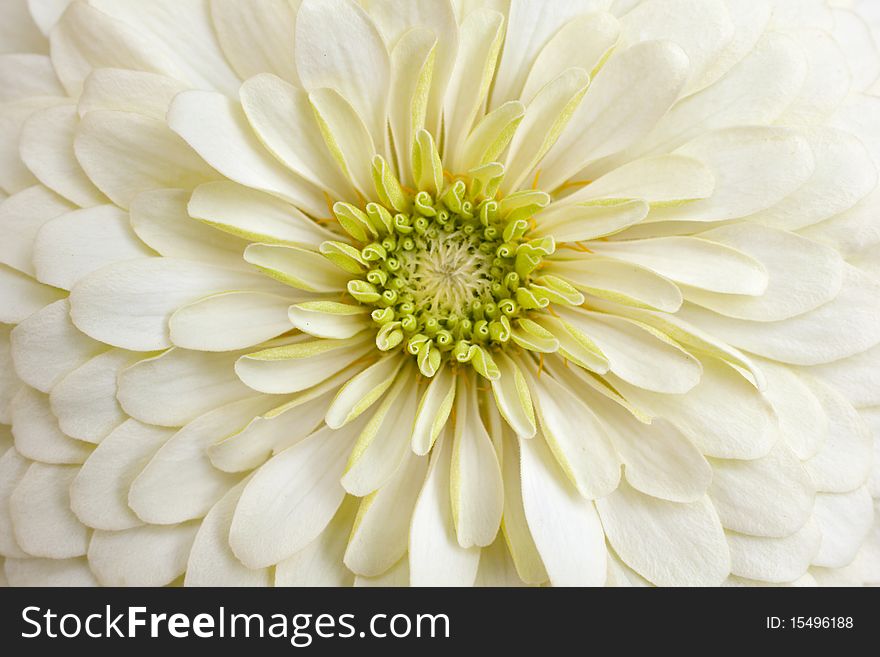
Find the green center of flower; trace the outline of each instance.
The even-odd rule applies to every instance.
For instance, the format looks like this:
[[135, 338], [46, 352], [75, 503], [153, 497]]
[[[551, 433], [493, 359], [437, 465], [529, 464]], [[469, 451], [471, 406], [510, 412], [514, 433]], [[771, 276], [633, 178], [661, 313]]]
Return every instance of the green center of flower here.
[[384, 160], [374, 161], [374, 177], [381, 202], [368, 203], [361, 208], [347, 203], [336, 203], [333, 210], [341, 226], [355, 239], [355, 245], [333, 242], [323, 243], [321, 253], [355, 275], [347, 284], [348, 293], [361, 304], [372, 306], [371, 317], [377, 328], [376, 345], [382, 352], [402, 348], [414, 356], [423, 375], [432, 377], [444, 362], [469, 363], [482, 375], [493, 380], [498, 374], [491, 353], [508, 345], [512, 337], [512, 327], [530, 311], [544, 309], [552, 302], [570, 303], [580, 296], [571, 286], [553, 277], [540, 276], [541, 261], [556, 250], [553, 237], [530, 238], [531, 216], [549, 203], [549, 197], [541, 191], [528, 190], [500, 197], [497, 192], [504, 169], [495, 163], [432, 187], [435, 191], [406, 189], [388, 173]]

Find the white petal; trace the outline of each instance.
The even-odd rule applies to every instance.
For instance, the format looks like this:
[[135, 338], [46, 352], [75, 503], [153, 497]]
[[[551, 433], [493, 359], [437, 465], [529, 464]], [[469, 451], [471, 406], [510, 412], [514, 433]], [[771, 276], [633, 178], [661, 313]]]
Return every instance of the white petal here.
[[880, 228], [875, 220], [877, 204], [880, 200], [880, 185], [875, 190], [850, 209], [838, 215], [802, 229], [798, 232], [804, 237], [827, 244], [835, 248], [843, 254], [857, 253], [864, 250], [865, 246], [875, 244], [880, 238]]
[[376, 195], [372, 176], [371, 163], [377, 150], [382, 150], [380, 141], [377, 145], [362, 118], [348, 100], [331, 87], [312, 91], [309, 95], [309, 100], [316, 115], [322, 136], [337, 165], [354, 188], [366, 199], [374, 199]]
[[878, 172], [865, 145], [851, 133], [831, 128], [815, 128], [803, 134], [813, 152], [816, 165], [812, 175], [803, 186], [777, 204], [751, 217], [753, 221], [789, 230], [796, 230], [812, 225], [850, 209], [877, 187]]
[[167, 320], [176, 309], [205, 296], [230, 290], [248, 290], [285, 291], [277, 283], [258, 274], [244, 273], [195, 262], [170, 258], [148, 258], [112, 264], [87, 276], [76, 284], [70, 294], [71, 316], [76, 326], [85, 333], [108, 344], [140, 351], [147, 351], [165, 348], [171, 345], [167, 328]]
[[106, 202], [106, 198], [98, 191], [87, 177], [77, 161], [74, 153], [73, 142], [79, 120], [75, 106], [64, 104], [35, 113], [23, 126], [20, 144], [20, 151], [22, 160], [37, 178], [48, 187], [70, 201], [82, 207], [88, 207]]
[[809, 125], [822, 122], [824, 118], [833, 112], [845, 101], [852, 87], [852, 76], [840, 45], [829, 32], [814, 27], [786, 32], [800, 43], [807, 57], [808, 68], [805, 82], [797, 97], [786, 110], [780, 119], [780, 123], [790, 125]]
[[84, 82], [82, 94], [79, 98], [77, 106], [80, 117], [95, 110], [111, 110], [136, 113], [164, 122], [168, 107], [175, 96], [188, 86], [179, 80], [162, 75], [135, 70], [116, 68], [100, 68], [91, 72]]
[[874, 522], [874, 513], [871, 496], [864, 487], [851, 492], [842, 494], [824, 493], [817, 494], [814, 516], [822, 533], [822, 540], [817, 556], [812, 560], [815, 565], [831, 568], [842, 568], [852, 562]]
[[212, 227], [250, 241], [289, 243], [317, 246], [325, 240], [339, 238], [336, 234], [323, 229], [292, 205], [271, 195], [248, 188], [229, 181], [223, 181], [200, 186], [194, 192], [188, 206], [189, 215]]
[[731, 556], [731, 573], [746, 578], [778, 583], [794, 581], [806, 572], [819, 547], [821, 539], [821, 533], [817, 524], [811, 521], [795, 533], [782, 538], [766, 538], [728, 532], [727, 539]]
[[208, 448], [208, 454], [216, 467], [227, 472], [240, 472], [256, 468], [267, 460], [271, 455], [295, 444], [309, 435], [321, 425], [327, 408], [339, 385], [331, 379], [331, 385], [324, 384], [296, 395], [290, 401], [271, 411], [253, 419], [245, 428]]
[[135, 357], [131, 352], [115, 349], [111, 349], [86, 362], [59, 381], [50, 392], [50, 405], [62, 431], [71, 437], [97, 444], [127, 418], [116, 400], [118, 374], [133, 363]]
[[218, 174], [193, 152], [185, 142], [168, 128], [164, 122], [131, 112], [101, 110], [87, 113], [80, 122], [74, 146], [77, 159], [93, 183], [120, 207], [127, 208], [138, 193], [159, 188], [191, 188], [217, 178]]
[[33, 262], [34, 242], [41, 226], [53, 218], [70, 211], [73, 207], [51, 191], [41, 185], [35, 185], [19, 192], [4, 200], [0, 206], [0, 228], [3, 232], [4, 238], [0, 246], [0, 262], [31, 276], [35, 273]]
[[[634, 43], [658, 39], [667, 39], [681, 46], [690, 61], [690, 82], [697, 81], [733, 36], [733, 26], [724, 2], [720, 0], [645, 0], [621, 18], [621, 45], [629, 46]], [[693, 89], [693, 85], [689, 83], [686, 93]]]
[[120, 373], [118, 384], [118, 399], [123, 409], [131, 416], [149, 423], [164, 426], [182, 426], [207, 411], [254, 395], [253, 391], [242, 383], [235, 374], [234, 365], [237, 353], [222, 353], [199, 352], [175, 348], [155, 357], [140, 361]]
[[36, 184], [37, 180], [21, 160], [19, 148], [20, 137], [23, 125], [34, 113], [46, 108], [56, 106], [61, 100], [49, 97], [34, 97], [8, 103], [0, 104], [0, 188], [7, 194], [13, 194]]
[[345, 491], [339, 482], [349, 452], [362, 423], [356, 422], [338, 430], [324, 429], [276, 455], [260, 468], [246, 486], [235, 512], [230, 534], [230, 544], [237, 557], [248, 567], [256, 568], [276, 564], [306, 546], [326, 528], [345, 497]]
[[465, 138], [470, 131], [488, 93], [503, 37], [503, 17], [496, 12], [483, 9], [479, 9], [467, 16], [459, 27], [460, 40], [455, 62], [444, 97], [443, 121], [445, 139], [444, 158], [457, 163]]
[[712, 195], [714, 188], [714, 176], [706, 165], [694, 158], [671, 154], [634, 160], [614, 169], [561, 200], [560, 205], [593, 200], [622, 199], [643, 199], [654, 205], [678, 205], [685, 201], [706, 198]]
[[527, 586], [519, 577], [509, 551], [500, 535], [491, 545], [481, 551], [479, 568], [474, 587], [520, 587]]
[[616, 492], [596, 503], [608, 540], [623, 561], [641, 575], [658, 586], [717, 586], [727, 577], [730, 567], [730, 556], [723, 530], [711, 503], [707, 497], [693, 503], [674, 503], [644, 495], [623, 484]]
[[292, 171], [322, 189], [329, 190], [333, 199], [351, 198], [353, 191], [339, 170], [327, 149], [307, 93], [272, 75], [263, 74], [244, 82], [240, 94], [242, 104], [250, 124], [266, 148]]
[[325, 209], [326, 204], [317, 187], [305, 181], [287, 169], [264, 148], [252, 131], [241, 105], [218, 93], [198, 91], [186, 91], [176, 96], [169, 109], [167, 121], [170, 128], [179, 135], [209, 164], [226, 177], [245, 186], [274, 194], [317, 216]]
[[739, 350], [675, 315], [642, 309], [635, 306], [625, 306], [597, 299], [590, 302], [597, 311], [628, 317], [653, 327], [676, 341], [686, 348], [690, 349], [702, 356], [712, 356], [729, 364], [758, 389], [764, 389], [765, 377], [755, 361]]
[[265, 273], [288, 285], [311, 292], [338, 292], [345, 290], [350, 276], [318, 252], [294, 246], [271, 244], [252, 244], [245, 249], [244, 259]]
[[43, 53], [47, 51], [48, 45], [29, 8], [27, 0], [18, 0], [4, 3], [0, 12], [0, 25], [2, 29], [0, 33], [0, 41], [3, 45], [3, 52]]
[[269, 586], [271, 582], [271, 571], [267, 569], [248, 569], [235, 556], [230, 548], [228, 538], [234, 511], [245, 484], [243, 482], [228, 491], [212, 508], [201, 524], [192, 546], [186, 568], [184, 584], [188, 586], [207, 587], [213, 586], [240, 587]]
[[95, 531], [88, 548], [89, 565], [102, 586], [130, 587], [165, 586], [183, 574], [199, 523], [187, 523], [182, 525], [166, 526], [147, 525], [117, 532]]
[[677, 98], [687, 78], [688, 60], [681, 48], [668, 41], [650, 41], [614, 54], [593, 81], [578, 109], [557, 142], [541, 163], [541, 186], [552, 189], [574, 176], [589, 163], [626, 149], [646, 134]]
[[658, 220], [665, 219], [701, 221], [719, 221], [747, 216], [773, 206], [806, 183], [815, 170], [815, 160], [808, 141], [799, 133], [791, 129], [761, 126], [740, 127], [708, 132], [679, 148], [675, 153], [698, 159], [708, 166], [715, 179], [715, 190], [710, 198], [695, 201], [680, 207], [662, 208], [652, 213], [651, 218]]
[[833, 34], [836, 40], [840, 45], [846, 58], [853, 76], [854, 87], [859, 90], [864, 90], [875, 82], [880, 73], [880, 62], [878, 62], [878, 47], [872, 32], [872, 28], [867, 19], [855, 11], [849, 11], [837, 8], [833, 10], [834, 16], [834, 29]]
[[171, 341], [177, 346], [187, 349], [210, 351], [232, 351], [256, 345], [293, 329], [287, 313], [293, 298], [262, 292], [228, 292], [206, 297], [178, 309], [169, 319], [169, 333]]
[[833, 27], [834, 17], [830, 4], [822, 0], [773, 0], [773, 17], [769, 26], [777, 29], [783, 26], [800, 28], [811, 27], [829, 30]]
[[309, 91], [319, 88], [333, 88], [352, 104], [363, 119], [376, 143], [382, 145], [385, 141], [386, 108], [390, 74], [388, 54], [379, 32], [364, 11], [353, 0], [305, 0], [298, 11], [296, 24], [295, 53], [297, 70], [304, 87]]
[[126, 213], [113, 205], [104, 205], [65, 214], [44, 224], [37, 235], [34, 246], [34, 262], [37, 278], [42, 282], [69, 290], [86, 275], [108, 264], [146, 257], [154, 254], [133, 233]]
[[520, 437], [529, 438], [535, 434], [536, 430], [534, 411], [526, 380], [516, 362], [504, 353], [500, 352], [496, 355], [496, 362], [500, 371], [500, 377], [491, 382], [494, 397], [499, 410], [506, 421]]
[[0, 264], [0, 322], [7, 324], [16, 324], [22, 321], [45, 306], [61, 299], [65, 296], [62, 291], [39, 283], [33, 279], [11, 268]]
[[525, 114], [525, 107], [520, 101], [510, 101], [489, 114], [479, 119], [474, 127], [468, 135], [458, 156], [461, 169], [468, 169], [485, 165], [497, 160], [508, 144], [512, 136]]
[[9, 504], [15, 538], [24, 551], [33, 556], [60, 559], [85, 555], [88, 543], [88, 529], [76, 519], [70, 508], [68, 489], [78, 470], [76, 466], [47, 465], [33, 462], [12, 493]]
[[97, 581], [91, 571], [85, 559], [77, 558], [75, 559], [7, 559], [5, 563], [5, 571], [9, 581], [9, 585], [15, 587], [54, 587], [73, 588], [97, 586]]
[[625, 409], [594, 393], [586, 398], [605, 426], [614, 448], [624, 466], [624, 474], [629, 485], [647, 495], [674, 502], [693, 502], [699, 500], [708, 490], [712, 477], [712, 468], [689, 439], [670, 423], [662, 418], [654, 418], [649, 425], [639, 422]]
[[876, 123], [872, 118], [880, 100], [875, 94], [851, 94], [847, 102], [842, 105], [829, 121], [831, 127], [838, 128], [857, 137], [868, 150], [876, 166], [880, 166], [880, 133], [877, 129]]
[[67, 300], [61, 300], [47, 306], [30, 316], [13, 329], [10, 335], [11, 353], [17, 374], [25, 383], [44, 392], [49, 392], [54, 385], [68, 373], [105, 349], [104, 346], [81, 333], [72, 324], [69, 316], [70, 306]]
[[[409, 29], [397, 42], [391, 52], [391, 68], [389, 110], [389, 127], [393, 141], [394, 153], [398, 163], [397, 167], [401, 183], [410, 187], [414, 185], [412, 170], [412, 149], [417, 131], [424, 127], [437, 53], [444, 45], [448, 48], [449, 44], [440, 45], [433, 30], [425, 27]], [[443, 7], [447, 2], [423, 3]], [[382, 3], [373, 7], [389, 7], [389, 3]]]
[[[359, 496], [365, 496], [379, 489], [391, 480], [410, 450], [411, 432], [416, 410], [417, 390], [411, 376], [412, 368], [397, 377], [393, 387], [388, 393], [360, 436], [352, 451], [341, 483], [349, 493]], [[344, 387], [339, 394], [346, 392]]]
[[594, 341], [609, 362], [611, 371], [630, 384], [656, 392], [681, 394], [690, 390], [699, 383], [702, 369], [699, 361], [664, 335], [658, 333], [646, 325], [623, 318], [600, 313], [567, 310], [559, 315]]
[[752, 535], [775, 537], [787, 536], [801, 529], [810, 517], [815, 489], [808, 474], [794, 453], [783, 443], [778, 443], [767, 456], [751, 460], [712, 460], [713, 478], [709, 496], [725, 528]]
[[[533, 63], [547, 43], [565, 26], [578, 15], [591, 13], [601, 8], [604, 3], [593, 0], [574, 0], [570, 2], [560, 3], [548, 12], [546, 4], [538, 0], [513, 0], [510, 4], [506, 37], [506, 44], [498, 68], [491, 101], [491, 108], [499, 106], [506, 101], [519, 98]], [[589, 32], [585, 32], [584, 39], [594, 36]]]
[[[426, 125], [433, 135], [439, 135], [443, 100], [459, 44], [459, 25], [461, 21], [457, 21], [454, 0], [367, 0], [362, 3], [381, 32], [389, 47], [399, 45], [403, 34], [412, 28], [429, 29], [437, 37], [437, 43], [431, 87], [426, 109]], [[394, 79], [392, 78], [392, 94], [394, 90]], [[395, 111], [392, 105], [388, 113]]]
[[209, 460], [207, 447], [240, 430], [259, 413], [263, 412], [275, 402], [259, 397], [228, 404], [204, 414], [188, 424], [161, 445], [132, 481], [127, 502], [141, 519], [151, 524], [172, 524], [204, 516], [219, 499], [239, 481], [239, 477], [216, 469]]
[[356, 336], [347, 340], [318, 340], [293, 344], [248, 355], [239, 359], [235, 366], [236, 373], [246, 385], [261, 392], [278, 394], [305, 390], [328, 379], [353, 363], [368, 351], [375, 348], [372, 342], [362, 336]]
[[629, 399], [677, 426], [704, 455], [720, 458], [753, 459], [767, 454], [777, 439], [777, 427], [771, 406], [755, 387], [733, 370], [717, 361], [707, 358], [702, 361], [703, 373], [699, 384], [685, 395], [679, 396], [652, 394], [622, 383], [621, 392]]
[[605, 203], [590, 203], [574, 204], [556, 203], [534, 216], [538, 224], [533, 233], [537, 236], [551, 235], [560, 242], [571, 242], [589, 240], [614, 234], [639, 222], [646, 217], [649, 211], [649, 204], [640, 200], [621, 200]]
[[282, 0], [260, 0], [244, 3], [234, 0], [211, 0], [210, 8], [211, 18], [221, 47], [232, 67], [241, 79], [245, 80], [263, 72], [271, 72], [291, 81], [298, 81], [294, 59], [294, 33], [296, 14], [296, 6]]
[[350, 304], [330, 301], [313, 301], [296, 304], [289, 307], [287, 315], [290, 324], [304, 332], [316, 337], [342, 339], [350, 338], [371, 326], [368, 307], [356, 306]]
[[19, 546], [15, 537], [9, 501], [16, 487], [27, 471], [30, 465], [30, 461], [20, 455], [13, 447], [8, 447], [0, 458], [0, 553], [7, 558], [24, 558], [28, 556]]
[[457, 542], [449, 493], [452, 437], [448, 432], [439, 438], [434, 448], [428, 474], [419, 494], [412, 516], [409, 537], [410, 582], [412, 586], [472, 586], [476, 577], [481, 549], [475, 547], [463, 548]]
[[[187, 207], [191, 196], [189, 191], [177, 189], [158, 189], [139, 194], [132, 202], [130, 209], [130, 224], [139, 239], [164, 257], [180, 258], [199, 261], [229, 268], [250, 269], [241, 257], [247, 242], [237, 237], [226, 234], [189, 216]], [[204, 189], [210, 185], [223, 183], [212, 183], [197, 189]]]
[[673, 282], [645, 267], [609, 258], [590, 257], [567, 260], [555, 259], [548, 262], [547, 273], [560, 276], [573, 284], [579, 289], [590, 294], [628, 305], [645, 306], [667, 312], [676, 312], [682, 304], [682, 296], [680, 290]]
[[12, 418], [16, 449], [22, 456], [38, 462], [57, 464], [79, 464], [84, 462], [91, 452], [91, 446], [87, 443], [72, 439], [62, 433], [55, 418], [52, 414], [47, 396], [24, 385], [13, 400], [10, 408]]
[[776, 321], [786, 319], [812, 310], [834, 298], [840, 290], [842, 282], [843, 262], [836, 250], [791, 233], [751, 223], [742, 223], [717, 228], [701, 234], [700, 237], [725, 244], [758, 261], [767, 272], [768, 286], [759, 296], [716, 294], [699, 289], [688, 289], [685, 293], [688, 300], [730, 317], [760, 321]]
[[451, 411], [455, 397], [455, 378], [451, 368], [441, 366], [429, 383], [420, 401], [412, 430], [412, 448], [415, 453], [421, 455], [427, 454], [445, 425]]
[[[177, 70], [167, 59], [153, 50], [153, 43], [137, 31], [109, 17], [106, 13], [85, 3], [75, 2], [67, 9], [50, 33], [51, 55], [54, 68], [60, 80], [71, 96], [76, 97], [81, 90], [83, 81], [93, 68], [118, 68], [174, 74]], [[48, 32], [52, 21], [44, 21]]]
[[746, 254], [733, 248], [712, 242], [708, 239], [692, 237], [661, 237], [652, 239], [622, 241], [591, 245], [593, 252], [627, 261], [649, 268], [661, 275], [691, 287], [723, 293], [759, 296], [767, 289], [768, 275], [762, 264]]
[[21, 386], [21, 382], [15, 373], [10, 350], [9, 327], [3, 324], [0, 328], [0, 424], [11, 425], [10, 403]]
[[156, 451], [173, 435], [173, 430], [143, 424], [135, 420], [129, 419], [106, 437], [95, 450], [77, 474], [70, 487], [70, 506], [81, 522], [93, 528], [107, 530], [124, 530], [143, 524], [128, 505], [128, 495], [131, 484]]
[[[117, 18], [149, 39], [151, 56], [155, 58], [164, 54], [180, 71], [180, 77], [197, 87], [218, 90], [233, 94], [238, 87], [239, 81], [227, 63], [216, 37], [210, 14], [210, 5], [206, 2], [189, 2], [181, 3], [177, 0], [154, 0], [148, 7], [138, 0], [91, 0], [91, 4], [105, 13]], [[130, 66], [122, 68], [139, 68]]]
[[345, 384], [327, 411], [326, 422], [332, 428], [337, 429], [353, 420], [366, 410], [382, 396], [394, 382], [401, 367], [405, 361], [400, 355], [393, 355], [380, 360], [357, 375]]
[[805, 460], [815, 455], [826, 441], [829, 428], [829, 420], [819, 400], [806, 384], [803, 379], [790, 368], [770, 361], [761, 361], [760, 367], [766, 379], [766, 386], [763, 391], [765, 397], [771, 404], [778, 420], [781, 438], [794, 452], [800, 459]]
[[880, 573], [877, 572], [880, 565], [880, 534], [876, 521], [874, 526], [859, 551], [853, 565], [860, 573], [860, 577], [861, 581], [867, 584], [876, 584], [880, 579]]
[[379, 576], [371, 577], [355, 576], [354, 587], [404, 587], [409, 586], [410, 580], [410, 576], [408, 560], [405, 556], [392, 567]]
[[820, 380], [805, 377], [805, 381], [822, 406], [828, 421], [828, 432], [821, 449], [804, 464], [806, 470], [818, 491], [842, 493], [854, 490], [866, 483], [871, 472], [874, 439], [867, 424], [847, 400], [833, 388], [826, 385]]
[[525, 115], [517, 128], [509, 147], [505, 167], [505, 176], [501, 187], [502, 191], [508, 192], [518, 190], [534, 168], [555, 142], [575, 111], [591, 80], [586, 70], [578, 68], [568, 68], [557, 77], [540, 89], [526, 108]]
[[357, 498], [347, 497], [329, 524], [319, 536], [305, 547], [289, 558], [277, 564], [275, 571], [275, 585], [296, 587], [307, 586], [340, 587], [353, 585], [354, 575], [342, 564], [347, 539], [351, 532], [357, 509]]
[[856, 407], [876, 406], [880, 405], [880, 345], [850, 357], [812, 368], [809, 371], [838, 390]]
[[[604, 57], [617, 42], [620, 25], [612, 15], [604, 12], [597, 12], [578, 15], [564, 22], [537, 55], [530, 70], [521, 94], [522, 99], [527, 102], [533, 98], [539, 89], [562, 72], [567, 66], [575, 66], [591, 72], [598, 68]], [[560, 17], [554, 12], [553, 21]], [[521, 56], [520, 52], [512, 56]]]
[[409, 536], [410, 522], [417, 497], [425, 479], [428, 463], [428, 457], [409, 454], [388, 482], [373, 494], [363, 499], [345, 552], [344, 563], [353, 571], [363, 576], [371, 577], [381, 575], [406, 554]]
[[582, 496], [588, 499], [595, 499], [608, 494], [617, 487], [620, 477], [620, 461], [605, 429], [591, 408], [566, 385], [547, 375], [532, 375], [529, 380], [543, 434], [561, 469]]
[[598, 586], [604, 583], [606, 575], [607, 553], [605, 547], [605, 536], [594, 504], [580, 496], [557, 465], [541, 435], [531, 440], [518, 440], [520, 449], [523, 505], [528, 526], [553, 586]]
[[480, 416], [476, 389], [464, 390], [460, 388], [458, 394], [450, 475], [450, 491], [453, 516], [458, 544], [465, 548], [490, 545], [494, 541], [501, 523], [504, 496], [501, 470], [496, 450]]
[[766, 33], [751, 52], [719, 81], [675, 104], [665, 116], [660, 119], [652, 133], [638, 148], [639, 152], [658, 153], [671, 151], [685, 142], [703, 133], [733, 126], [768, 125], [797, 97], [805, 79], [807, 66], [803, 49], [793, 38], [776, 31]]
[[682, 308], [683, 318], [698, 325], [733, 345], [768, 358], [791, 364], [808, 365], [822, 364], [848, 357], [866, 350], [880, 342], [880, 281], [850, 266], [845, 266], [842, 291], [833, 300], [807, 313], [780, 322], [756, 322], [729, 318], [689, 305]]
[[644, 588], [654, 586], [632, 569], [621, 561], [611, 549], [608, 554], [608, 571], [605, 586], [617, 588]]
[[527, 523], [522, 496], [522, 484], [518, 454], [519, 450], [516, 439], [512, 437], [508, 431], [502, 429], [503, 453], [507, 458], [502, 459], [505, 498], [502, 528], [505, 540], [519, 578], [524, 582], [532, 585], [544, 583], [549, 579]]

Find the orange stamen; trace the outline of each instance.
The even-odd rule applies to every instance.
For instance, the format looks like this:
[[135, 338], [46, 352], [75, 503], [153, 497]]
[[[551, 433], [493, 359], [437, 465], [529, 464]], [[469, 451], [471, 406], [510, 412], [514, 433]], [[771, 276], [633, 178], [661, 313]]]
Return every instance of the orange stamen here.
[[595, 181], [591, 180], [572, 180], [564, 183], [557, 189], [561, 191], [565, 189], [576, 187], [583, 187], [588, 185]]
[[334, 216], [335, 214], [333, 208], [334, 203], [331, 197], [327, 191], [323, 191], [323, 195], [325, 199], [330, 216]]

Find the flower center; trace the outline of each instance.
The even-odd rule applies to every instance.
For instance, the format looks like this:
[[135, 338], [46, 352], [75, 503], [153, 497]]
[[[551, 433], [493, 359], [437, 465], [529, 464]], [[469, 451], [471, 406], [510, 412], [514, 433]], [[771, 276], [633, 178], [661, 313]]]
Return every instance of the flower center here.
[[377, 185], [380, 200], [361, 207], [337, 202], [333, 209], [339, 224], [355, 239], [355, 246], [338, 242], [325, 242], [321, 252], [355, 276], [348, 282], [348, 293], [360, 303], [374, 307], [370, 315], [377, 328], [376, 343], [382, 352], [401, 347], [414, 356], [424, 376], [433, 376], [444, 361], [472, 364], [486, 378], [495, 378], [495, 367], [491, 354], [511, 342], [513, 323], [529, 311], [546, 308], [551, 301], [560, 301], [573, 291], [552, 278], [538, 276], [543, 258], [555, 252], [553, 237], [530, 238], [531, 216], [549, 203], [546, 193], [529, 189], [500, 198], [497, 193], [503, 171], [499, 165], [490, 165], [453, 179], [438, 191], [405, 189], [385, 171], [381, 161]]

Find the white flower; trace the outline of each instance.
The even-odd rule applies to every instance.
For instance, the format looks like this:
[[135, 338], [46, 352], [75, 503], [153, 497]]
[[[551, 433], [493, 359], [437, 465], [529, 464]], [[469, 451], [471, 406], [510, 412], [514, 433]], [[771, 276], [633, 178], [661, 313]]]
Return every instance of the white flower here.
[[0, 422], [5, 423], [0, 472], [0, 548], [10, 584], [371, 585], [682, 585], [851, 584], [880, 582], [880, 536], [874, 517], [880, 474], [872, 463], [880, 435], [880, 191], [880, 57], [871, 25], [851, 9], [823, 0], [253, 0], [5, 0], [0, 13], [0, 270]]

